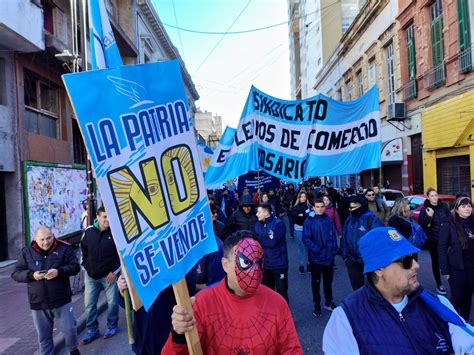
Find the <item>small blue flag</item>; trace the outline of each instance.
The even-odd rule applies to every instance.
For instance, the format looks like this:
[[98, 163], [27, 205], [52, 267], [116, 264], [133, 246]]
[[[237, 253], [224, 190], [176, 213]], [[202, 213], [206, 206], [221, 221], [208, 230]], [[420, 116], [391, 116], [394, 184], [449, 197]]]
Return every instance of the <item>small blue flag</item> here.
[[91, 59], [93, 70], [98, 69], [113, 68], [124, 65], [123, 64], [114, 36], [103, 0], [88, 0], [89, 23], [90, 33]]

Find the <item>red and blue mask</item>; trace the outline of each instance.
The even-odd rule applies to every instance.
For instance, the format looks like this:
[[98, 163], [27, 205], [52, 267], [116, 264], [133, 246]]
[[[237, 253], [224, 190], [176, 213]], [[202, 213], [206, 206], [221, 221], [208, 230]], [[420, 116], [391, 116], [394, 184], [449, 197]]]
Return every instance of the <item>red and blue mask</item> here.
[[255, 239], [249, 238], [245, 238], [238, 243], [235, 250], [235, 271], [238, 284], [243, 291], [248, 294], [252, 294], [256, 292], [263, 279], [263, 250], [260, 244]]

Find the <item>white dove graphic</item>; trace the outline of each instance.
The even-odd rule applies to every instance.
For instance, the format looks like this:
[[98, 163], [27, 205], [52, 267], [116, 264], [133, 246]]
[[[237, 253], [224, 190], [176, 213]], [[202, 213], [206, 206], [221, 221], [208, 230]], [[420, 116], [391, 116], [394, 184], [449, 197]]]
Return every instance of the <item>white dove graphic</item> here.
[[147, 100], [143, 100], [142, 97], [145, 92], [145, 88], [141, 85], [135, 82], [121, 78], [113, 76], [107, 76], [107, 79], [113, 83], [117, 91], [121, 94], [127, 97], [136, 103], [129, 107], [130, 109], [138, 107], [147, 104], [151, 104], [155, 101]]

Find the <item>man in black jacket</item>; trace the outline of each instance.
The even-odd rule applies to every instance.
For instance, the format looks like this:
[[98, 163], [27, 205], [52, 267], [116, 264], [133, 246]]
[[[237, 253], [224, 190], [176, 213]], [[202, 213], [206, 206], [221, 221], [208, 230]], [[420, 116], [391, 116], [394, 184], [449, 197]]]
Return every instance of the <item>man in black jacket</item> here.
[[56, 239], [48, 228], [40, 226], [35, 234], [35, 238], [31, 245], [23, 248], [15, 269], [11, 276], [16, 282], [23, 282], [28, 284], [28, 296], [34, 322], [38, 337], [41, 354], [52, 354], [54, 350], [53, 333], [54, 319], [58, 328], [65, 336], [66, 346], [72, 354], [79, 354], [76, 324], [71, 303], [71, 292], [69, 277], [75, 275], [81, 270], [73, 249], [65, 242]]
[[117, 275], [120, 271], [120, 263], [119, 258], [113, 238], [109, 226], [109, 222], [104, 207], [100, 207], [97, 212], [97, 219], [94, 224], [86, 229], [81, 242], [83, 260], [82, 264], [86, 271], [85, 280], [85, 292], [84, 296], [86, 319], [86, 324], [88, 331], [86, 335], [82, 340], [83, 344], [88, 344], [101, 336], [97, 316], [97, 304], [100, 292], [103, 289], [105, 293], [108, 305], [107, 330], [104, 336], [104, 340], [113, 336], [118, 332], [117, 324], [118, 320], [118, 291], [116, 283], [116, 279]]
[[257, 218], [255, 214], [255, 205], [250, 194], [242, 195], [239, 209], [232, 214], [229, 220], [226, 225], [226, 231], [225, 236], [221, 239], [225, 239], [226, 236], [231, 234], [237, 231], [244, 230], [252, 230], [257, 222]]

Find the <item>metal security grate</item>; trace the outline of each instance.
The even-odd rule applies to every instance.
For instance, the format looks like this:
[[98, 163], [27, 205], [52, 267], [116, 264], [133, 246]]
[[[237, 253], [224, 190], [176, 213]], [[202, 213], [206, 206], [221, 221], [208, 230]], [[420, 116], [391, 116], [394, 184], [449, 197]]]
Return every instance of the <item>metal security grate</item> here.
[[462, 193], [470, 193], [470, 167], [469, 156], [461, 156], [437, 159], [437, 170], [438, 192], [444, 194], [456, 195]]
[[424, 76], [424, 86], [428, 89], [433, 89], [438, 87], [444, 84], [445, 82], [446, 76], [444, 63], [439, 65], [426, 72]]
[[469, 72], [473, 70], [472, 65], [472, 63], [473, 47], [469, 47], [459, 53], [459, 69], [460, 73], [465, 73]]
[[402, 95], [403, 101], [406, 101], [417, 97], [417, 83], [416, 79], [414, 79], [409, 81], [404, 85], [403, 85], [401, 89], [402, 91]]

